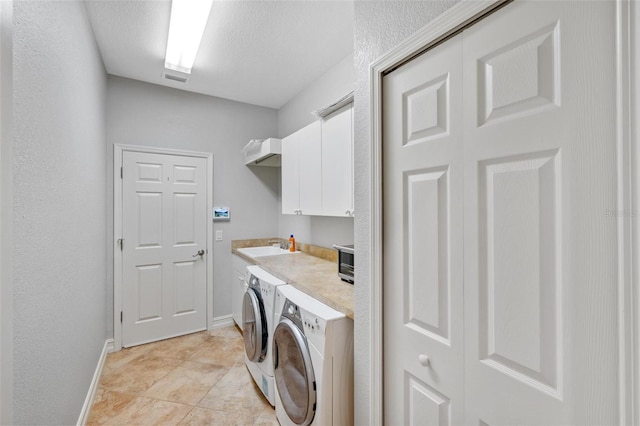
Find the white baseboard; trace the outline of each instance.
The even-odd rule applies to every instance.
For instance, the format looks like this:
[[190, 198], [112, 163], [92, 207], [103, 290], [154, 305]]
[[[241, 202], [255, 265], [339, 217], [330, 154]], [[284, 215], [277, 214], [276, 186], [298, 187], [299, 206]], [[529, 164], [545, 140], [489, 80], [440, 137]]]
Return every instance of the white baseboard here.
[[105, 341], [96, 369], [81, 411], [77, 424], [79, 426], [84, 426], [89, 418], [90, 410], [93, 404], [99, 385], [101, 375], [108, 352], [109, 353], [114, 352], [114, 339], [110, 338]]
[[234, 325], [234, 321], [232, 315], [230, 314], [228, 315], [213, 318], [212, 325], [211, 329], [213, 329], [225, 327]]

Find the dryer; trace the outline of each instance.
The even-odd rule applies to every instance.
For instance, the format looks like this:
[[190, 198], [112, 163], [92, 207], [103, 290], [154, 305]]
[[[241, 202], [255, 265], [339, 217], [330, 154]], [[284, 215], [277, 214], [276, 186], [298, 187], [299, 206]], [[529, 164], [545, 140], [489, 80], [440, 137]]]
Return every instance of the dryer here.
[[281, 425], [337, 425], [353, 425], [353, 321], [344, 315], [291, 286], [282, 286], [277, 289], [276, 298], [276, 311], [281, 313], [273, 337], [273, 358], [276, 389], [276, 415]]
[[274, 308], [276, 288], [287, 284], [257, 266], [247, 266], [248, 283], [243, 297], [242, 314], [242, 325], [245, 350], [245, 363], [257, 385], [271, 405], [275, 405], [274, 377], [271, 348], [274, 325]]

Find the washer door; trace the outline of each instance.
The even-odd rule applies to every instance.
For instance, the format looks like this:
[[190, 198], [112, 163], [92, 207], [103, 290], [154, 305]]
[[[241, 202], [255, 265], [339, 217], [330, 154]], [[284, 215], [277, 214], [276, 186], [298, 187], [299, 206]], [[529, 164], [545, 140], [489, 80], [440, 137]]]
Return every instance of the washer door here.
[[316, 406], [316, 386], [312, 363], [306, 339], [299, 328], [288, 318], [282, 317], [274, 333], [273, 344], [273, 356], [275, 383], [285, 411], [289, 417], [295, 424], [305, 426], [310, 424], [314, 418]]
[[267, 340], [268, 334], [264, 308], [259, 297], [254, 289], [248, 287], [243, 298], [242, 320], [243, 328], [243, 335], [246, 355], [251, 362], [260, 362], [265, 359], [267, 348]]

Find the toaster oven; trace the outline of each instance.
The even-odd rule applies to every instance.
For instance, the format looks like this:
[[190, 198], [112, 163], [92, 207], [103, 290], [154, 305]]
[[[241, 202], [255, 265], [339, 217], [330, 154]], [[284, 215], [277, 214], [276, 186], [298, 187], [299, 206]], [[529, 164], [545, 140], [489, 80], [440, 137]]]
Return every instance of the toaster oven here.
[[352, 284], [354, 283], [354, 245], [346, 245], [342, 246], [338, 245], [333, 245], [333, 248], [338, 251], [338, 275], [342, 280]]

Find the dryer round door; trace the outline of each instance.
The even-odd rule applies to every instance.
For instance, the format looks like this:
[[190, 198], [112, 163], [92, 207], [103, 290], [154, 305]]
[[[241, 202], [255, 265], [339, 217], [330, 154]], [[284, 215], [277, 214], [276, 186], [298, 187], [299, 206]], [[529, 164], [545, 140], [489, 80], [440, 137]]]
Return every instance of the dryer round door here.
[[289, 417], [296, 425], [308, 426], [314, 418], [316, 406], [316, 383], [310, 353], [306, 339], [297, 325], [287, 317], [282, 317], [274, 333], [273, 342], [273, 356], [275, 383], [285, 411]]
[[265, 358], [267, 350], [267, 326], [264, 308], [259, 297], [254, 289], [248, 288], [243, 297], [242, 321], [244, 345], [246, 354], [249, 360], [253, 362], [261, 362]]

